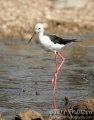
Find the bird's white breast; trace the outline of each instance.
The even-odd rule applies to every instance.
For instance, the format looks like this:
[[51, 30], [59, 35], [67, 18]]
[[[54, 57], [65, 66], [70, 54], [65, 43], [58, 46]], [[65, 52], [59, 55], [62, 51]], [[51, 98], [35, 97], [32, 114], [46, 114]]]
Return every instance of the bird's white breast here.
[[58, 44], [54, 44], [50, 39], [48, 36], [44, 36], [40, 38], [39, 36], [39, 41], [43, 49], [45, 49], [45, 50], [50, 52], [53, 51], [53, 52], [57, 51], [57, 50], [62, 48], [63, 47], [65, 46], [63, 45], [61, 45], [57, 43]]

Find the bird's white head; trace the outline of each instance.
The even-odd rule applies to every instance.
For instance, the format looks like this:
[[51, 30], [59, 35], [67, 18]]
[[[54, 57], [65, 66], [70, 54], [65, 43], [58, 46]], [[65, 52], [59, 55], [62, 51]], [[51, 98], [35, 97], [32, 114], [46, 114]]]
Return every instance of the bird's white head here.
[[36, 33], [39, 34], [43, 35], [44, 29], [44, 28], [43, 24], [39, 23], [38, 22], [35, 26], [35, 30], [30, 40], [28, 41], [30, 42], [32, 38], [33, 38]]
[[40, 33], [41, 31], [44, 32], [44, 28], [43, 24], [39, 23], [35, 25], [35, 31], [36, 33]]

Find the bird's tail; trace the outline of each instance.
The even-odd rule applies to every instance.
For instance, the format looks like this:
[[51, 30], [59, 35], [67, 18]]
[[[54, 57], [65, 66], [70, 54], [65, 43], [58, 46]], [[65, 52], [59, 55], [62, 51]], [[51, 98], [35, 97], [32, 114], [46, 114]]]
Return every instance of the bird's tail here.
[[80, 42], [80, 40], [76, 39], [70, 39], [69, 38], [68, 43], [75, 42]]

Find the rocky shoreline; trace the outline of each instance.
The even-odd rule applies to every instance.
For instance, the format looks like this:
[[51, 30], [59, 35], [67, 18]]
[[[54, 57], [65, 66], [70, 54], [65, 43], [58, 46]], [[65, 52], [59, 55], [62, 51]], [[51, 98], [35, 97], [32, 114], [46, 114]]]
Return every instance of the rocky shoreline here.
[[[63, 8], [59, 8], [58, 5], [59, 4], [60, 7], [61, 3], [59, 3], [60, 0], [57, 1], [59, 2], [57, 4], [55, 0], [44, 0], [46, 1], [41, 0], [37, 1], [31, 0], [26, 1], [20, 0], [15, 1], [9, 0], [0, 0], [0, 15], [1, 13], [0, 20], [0, 39], [4, 38], [5, 37], [19, 37], [23, 39], [28, 39], [30, 38], [35, 24], [39, 22], [43, 23], [46, 29], [48, 29], [51, 31], [55, 30], [62, 31], [62, 33], [81, 32], [93, 32], [94, 30], [94, 1], [92, 0], [87, 0], [85, 4], [80, 7], [71, 7], [71, 5], [67, 6]], [[63, 1], [65, 0], [62, 0]]]
[[[81, 101], [76, 104], [77, 105], [72, 106], [68, 106], [63, 110], [59, 112], [60, 111], [56, 112], [54, 113], [56, 114], [51, 114], [50, 116], [46, 117], [44, 117], [39, 113], [31, 109], [24, 113], [21, 112], [16, 115], [12, 120], [57, 120], [55, 119], [62, 120], [60, 119], [66, 120], [66, 117], [70, 117], [67, 119], [71, 118], [69, 119], [74, 119], [74, 116], [76, 120], [82, 119], [80, 118], [83, 117], [83, 120], [86, 120], [86, 116], [87, 117], [88, 117], [87, 119], [89, 120], [93, 120], [94, 112], [94, 99], [86, 99], [88, 100]], [[0, 115], [0, 120], [4, 120], [1, 114]]]

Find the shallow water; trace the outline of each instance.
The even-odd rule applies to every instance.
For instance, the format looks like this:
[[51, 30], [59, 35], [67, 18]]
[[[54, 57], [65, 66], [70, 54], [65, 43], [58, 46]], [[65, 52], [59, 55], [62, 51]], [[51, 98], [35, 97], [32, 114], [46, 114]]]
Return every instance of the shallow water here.
[[[55, 64], [54, 55], [53, 53], [49, 53], [43, 50], [38, 43], [33, 40], [32, 42], [28, 44], [28, 39], [27, 41], [23, 41], [16, 39], [4, 39], [0, 41], [0, 113], [2, 113], [3, 117], [7, 119], [8, 120], [12, 119], [19, 111], [23, 112], [31, 108], [32, 108], [37, 111], [44, 115], [51, 109], [51, 105], [53, 100], [52, 93], [52, 89], [51, 80], [54, 74], [55, 70]], [[89, 82], [84, 79], [85, 75], [87, 77], [89, 72], [92, 72], [93, 67], [92, 64], [94, 64], [94, 35], [78, 35], [74, 34], [76, 35], [68, 35], [69, 38], [75, 37], [81, 39], [80, 45], [81, 44], [85, 46], [90, 46], [88, 47], [83, 47], [79, 45], [79, 43], [70, 44], [61, 50], [60, 49], [60, 53], [67, 59], [63, 65], [59, 73], [59, 75], [57, 83], [56, 100], [57, 104], [57, 108], [63, 109], [65, 106], [64, 99], [66, 95], [70, 100], [69, 104], [74, 104], [81, 100], [90, 98], [94, 98], [94, 81], [93, 77]], [[36, 95], [36, 91], [40, 93], [40, 95]], [[43, 111], [44, 107], [48, 111]], [[59, 63], [61, 62], [59, 59]]]

